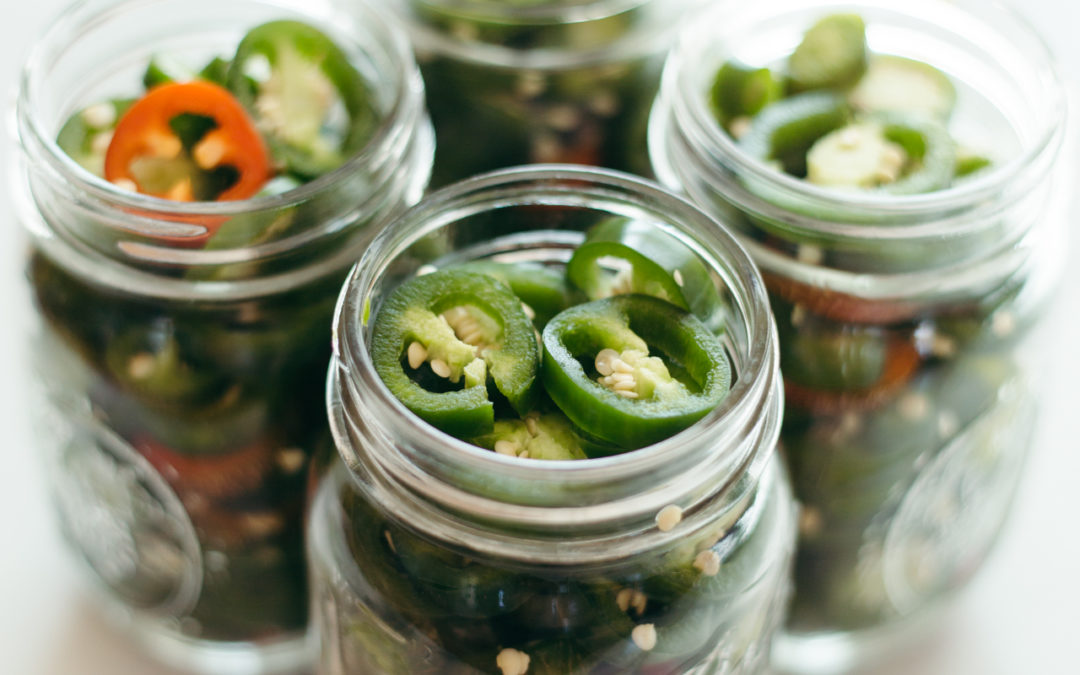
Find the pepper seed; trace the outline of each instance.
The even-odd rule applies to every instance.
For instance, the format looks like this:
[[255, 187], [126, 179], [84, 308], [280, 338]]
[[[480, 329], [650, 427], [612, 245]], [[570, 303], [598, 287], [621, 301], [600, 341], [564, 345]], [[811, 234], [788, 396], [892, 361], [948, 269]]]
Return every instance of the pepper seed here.
[[425, 347], [419, 341], [413, 341], [409, 346], [407, 352], [408, 365], [414, 370], [420, 367], [427, 359], [428, 353]]
[[693, 567], [701, 571], [704, 576], [714, 577], [719, 571], [721, 562], [719, 554], [711, 549], [707, 549], [700, 552], [696, 557], [693, 563]]
[[82, 111], [81, 116], [84, 122], [93, 129], [100, 129], [112, 126], [116, 120], [116, 111], [114, 105], [107, 103], [99, 103], [88, 107]]
[[661, 509], [655, 519], [657, 526], [660, 531], [665, 532], [672, 530], [675, 526], [681, 522], [683, 515], [683, 509], [677, 505], [671, 504]]
[[657, 636], [654, 624], [639, 624], [631, 631], [631, 638], [635, 645], [643, 651], [650, 651], [656, 646], [657, 640]]
[[438, 377], [446, 379], [451, 376], [452, 371], [449, 365], [444, 361], [440, 359], [435, 359], [431, 361], [430, 366], [432, 370]]
[[498, 655], [496, 659], [496, 665], [502, 671], [502, 675], [525, 675], [528, 670], [530, 659], [528, 654], [512, 648], [504, 648]]

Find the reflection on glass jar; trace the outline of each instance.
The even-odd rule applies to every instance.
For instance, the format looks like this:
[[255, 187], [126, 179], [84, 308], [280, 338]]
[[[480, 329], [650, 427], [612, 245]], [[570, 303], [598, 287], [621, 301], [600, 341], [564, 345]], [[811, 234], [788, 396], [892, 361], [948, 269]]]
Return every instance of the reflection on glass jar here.
[[[343, 290], [335, 323], [336, 347], [327, 391], [331, 424], [340, 459], [325, 473], [310, 516], [313, 615], [321, 640], [320, 672], [440, 673], [760, 673], [787, 597], [795, 518], [787, 479], [773, 452], [782, 413], [774, 335], [759, 277], [735, 242], [699, 210], [650, 184], [608, 171], [540, 166], [500, 172], [440, 190], [401, 217], [373, 245]], [[731, 362], [733, 386], [719, 405], [686, 429], [648, 446], [604, 456], [589, 445], [578, 459], [540, 459], [498, 444], [494, 450], [464, 442], [427, 424], [398, 401], [395, 384], [383, 384], [374, 355], [382, 312], [393, 306], [396, 289], [465, 263], [533, 270], [532, 279], [562, 275], [568, 261], [611, 220], [630, 220], [687, 253], [704, 274], [683, 280], [688, 293], [712, 291], [713, 328]], [[545, 417], [532, 429], [526, 413], [521, 433], [529, 449], [540, 449]], [[496, 401], [496, 428], [517, 416]], [[545, 324], [556, 326], [576, 305]], [[401, 363], [409, 363], [407, 343], [401, 345]], [[624, 295], [627, 300], [655, 301], [642, 295]], [[586, 435], [584, 425], [566, 434]], [[509, 286], [519, 294], [530, 285]]]
[[[901, 643], [900, 635], [930, 624], [909, 619], [928, 615], [972, 577], [985, 559], [1008, 512], [1032, 433], [1040, 352], [1036, 325], [1060, 271], [1064, 197], [1056, 187], [1071, 167], [1054, 164], [1063, 138], [1064, 99], [1054, 65], [1041, 40], [1014, 14], [978, 3], [918, 0], [903, 4], [869, 1], [846, 5], [794, 0], [747, 8], [701, 24], [722, 29], [691, 31], [671, 57], [650, 123], [650, 151], [657, 176], [736, 228], [763, 273], [778, 325], [787, 406], [782, 441], [802, 509], [795, 572], [796, 590], [780, 660], [795, 670], [833, 669]], [[826, 33], [840, 49], [815, 54], [817, 70], [806, 66], [812, 43]]]
[[432, 184], [437, 186], [497, 168], [537, 162], [563, 162], [602, 166], [645, 174], [649, 167], [644, 138], [649, 106], [657, 91], [663, 55], [669, 44], [673, 28], [699, 0], [534, 0], [510, 3], [491, 0], [394, 0], [391, 5], [409, 31], [425, 81], [428, 105], [436, 131], [437, 147]]
[[[369, 11], [342, 17], [322, 5], [288, 6], [247, 0], [184, 2], [88, 2], [64, 14], [41, 39], [27, 63], [17, 109], [19, 139], [13, 196], [31, 241], [27, 274], [38, 317], [31, 347], [37, 382], [40, 438], [65, 536], [90, 571], [113, 615], [124, 618], [141, 641], [169, 663], [216, 673], [289, 671], [304, 667], [308, 604], [302, 526], [311, 454], [330, 443], [322, 398], [334, 301], [347, 270], [390, 216], [418, 199], [429, 175], [433, 147], [419, 75], [406, 44]], [[121, 166], [132, 175], [116, 177], [109, 165], [140, 115], [125, 115], [174, 81], [192, 81], [190, 90], [247, 104], [269, 150], [272, 163], [253, 197], [214, 201], [214, 184], [226, 192], [246, 181], [248, 167], [225, 146], [239, 142], [230, 121], [207, 109], [168, 113], [161, 127], [135, 129], [143, 152]], [[327, 125], [304, 137], [301, 121], [283, 112], [284, 127], [265, 124], [268, 91], [295, 75], [281, 70], [306, 67], [303, 81], [282, 87], [285, 108], [291, 85], [351, 80], [364, 90], [326, 90], [325, 109], [301, 105], [307, 117], [346, 115], [348, 128], [363, 134], [334, 141]], [[239, 65], [268, 44], [275, 44], [261, 80]], [[319, 61], [302, 65], [285, 55], [294, 39], [302, 55]], [[241, 82], [250, 100], [228, 84]], [[363, 103], [341, 100], [363, 94]]]

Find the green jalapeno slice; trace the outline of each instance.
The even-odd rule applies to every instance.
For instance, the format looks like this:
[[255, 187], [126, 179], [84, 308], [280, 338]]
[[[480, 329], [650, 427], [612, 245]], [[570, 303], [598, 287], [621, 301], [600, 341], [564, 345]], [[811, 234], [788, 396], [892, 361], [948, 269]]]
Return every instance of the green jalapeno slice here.
[[[611, 245], [598, 260], [592, 252], [587, 255], [578, 250], [568, 264], [568, 275], [592, 300], [612, 293], [595, 293], [589, 290], [620, 285], [616, 282], [609, 285], [599, 281], [602, 271], [597, 263], [605, 257], [619, 258], [619, 251], [630, 250], [638, 254], [625, 262], [630, 266], [629, 292], [643, 293], [664, 299], [692, 312], [715, 332], [722, 320], [720, 314], [721, 300], [708, 269], [699, 256], [681, 241], [651, 223], [625, 218], [611, 218], [591, 227], [587, 234], [586, 245], [600, 244]], [[660, 293], [650, 292], [649, 288], [660, 288]], [[603, 252], [598, 247], [594, 252]]]
[[159, 404], [174, 406], [201, 401], [223, 390], [224, 377], [213, 369], [193, 363], [186, 359], [171, 322], [162, 319], [148, 324], [135, 324], [107, 344], [105, 355], [106, 366], [113, 378], [128, 390]]
[[783, 86], [768, 67], [754, 67], [735, 61], [728, 61], [719, 70], [710, 93], [714, 113], [727, 127], [735, 119], [742, 117], [752, 117], [768, 105], [780, 99], [783, 93]]
[[684, 309], [689, 308], [678, 283], [668, 271], [645, 255], [625, 244], [617, 241], [586, 241], [575, 252], [567, 266], [567, 277], [592, 300], [632, 293], [648, 295], [659, 298]]
[[280, 20], [261, 25], [251, 30], [241, 41], [227, 73], [227, 85], [251, 113], [260, 129], [266, 136], [274, 155], [289, 171], [306, 178], [316, 177], [334, 169], [363, 146], [375, 125], [375, 113], [369, 100], [367, 84], [342, 49], [316, 28], [296, 21]]
[[814, 143], [831, 132], [841, 128], [849, 122], [851, 115], [850, 109], [844, 97], [828, 92], [812, 92], [789, 97], [767, 106], [754, 119], [748, 131], [739, 141], [740, 146], [750, 155], [767, 162], [777, 162], [783, 171], [793, 176], [802, 177], [807, 173], [807, 155]]
[[948, 76], [928, 63], [893, 55], [874, 55], [870, 60], [868, 69], [848, 95], [849, 100], [856, 109], [865, 112], [902, 112], [921, 115], [939, 119], [948, 119], [955, 104], [956, 90]]
[[944, 125], [930, 118], [901, 113], [880, 113], [859, 118], [852, 123], [831, 132], [815, 142], [806, 155], [808, 181], [819, 185], [848, 188], [878, 188], [894, 194], [918, 194], [946, 188], [952, 180], [955, 167], [955, 145]]
[[508, 286], [526, 307], [526, 314], [530, 314], [535, 325], [540, 330], [554, 316], [573, 304], [574, 293], [567, 284], [564, 276], [551, 268], [536, 264], [522, 263], [503, 263], [492, 261], [472, 261], [454, 268], [478, 272], [490, 276]]
[[816, 89], [840, 89], [855, 83], [867, 69], [868, 55], [864, 21], [860, 16], [853, 14], [836, 14], [822, 18], [807, 30], [801, 42], [789, 57], [788, 64], [789, 83], [793, 91], [804, 91]]
[[890, 336], [881, 327], [835, 323], [814, 316], [803, 308], [796, 309], [778, 302], [775, 313], [780, 338], [782, 371], [787, 380], [815, 390], [833, 391], [869, 388], [879, 381], [885, 369], [889, 353]]
[[474, 444], [505, 455], [544, 460], [570, 460], [583, 459], [587, 457], [582, 439], [576, 434], [569, 421], [561, 413], [554, 412], [545, 414], [531, 413], [520, 419], [495, 420], [492, 433], [469, 439]]
[[[486, 275], [460, 270], [441, 270], [409, 280], [393, 291], [379, 310], [375, 320], [371, 353], [376, 370], [389, 389], [405, 406], [437, 428], [464, 439], [489, 433], [493, 430], [494, 408], [486, 384], [489, 375], [497, 389], [521, 416], [531, 411], [538, 395], [537, 380], [539, 352], [533, 327], [519, 300], [508, 287]], [[418, 380], [427, 374], [434, 390], [425, 389]], [[403, 364], [418, 378], [411, 377]], [[463, 388], [455, 388], [464, 379]]]
[[132, 104], [135, 99], [112, 99], [90, 105], [78, 111], [67, 120], [57, 135], [57, 143], [61, 150], [86, 170], [99, 177], [104, 176], [105, 154], [110, 143], [118, 121]]
[[205, 64], [203, 68], [196, 72], [166, 56], [157, 55], [152, 58], [143, 75], [143, 85], [148, 90], [156, 86], [172, 82], [184, 82], [196, 79], [208, 81], [221, 86], [226, 86], [229, 61], [219, 57], [215, 57]]
[[543, 332], [542, 379], [550, 397], [574, 424], [596, 438], [627, 448], [642, 447], [673, 435], [704, 416], [724, 398], [730, 384], [730, 367], [720, 341], [701, 321], [685, 310], [651, 296], [634, 294], [617, 296], [572, 307], [553, 318]]

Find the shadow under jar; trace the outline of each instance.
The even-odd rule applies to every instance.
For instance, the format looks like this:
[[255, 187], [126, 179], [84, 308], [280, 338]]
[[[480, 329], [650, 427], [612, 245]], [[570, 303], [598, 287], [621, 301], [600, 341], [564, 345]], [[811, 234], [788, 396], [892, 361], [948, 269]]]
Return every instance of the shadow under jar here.
[[[1041, 353], [1037, 323], [1061, 271], [1068, 167], [1056, 165], [1065, 119], [1064, 95], [1050, 54], [1024, 21], [1001, 7], [984, 3], [918, 0], [898, 6], [890, 2], [779, 2], [742, 8], [687, 34], [670, 59], [650, 123], [650, 153], [659, 179], [732, 224], [763, 273], [778, 325], [787, 410], [781, 439], [801, 511], [794, 600], [777, 660], [793, 670], [831, 672], [903, 643], [902, 636], [934, 624], [924, 621], [974, 575], [985, 559], [1008, 512], [1031, 439]], [[841, 13], [858, 15], [864, 23], [870, 76], [877, 62], [928, 77], [936, 88], [946, 77], [952, 100], [942, 120], [904, 122], [947, 129], [949, 182], [928, 190], [906, 192], [890, 186], [834, 188], [813, 184], [811, 174], [776, 168], [777, 157], [755, 154], [754, 135], [777, 118], [768, 105], [746, 122], [744, 139], [714, 104], [718, 74], [728, 63], [739, 63], [743, 71], [792, 68], [796, 49], [815, 22]], [[858, 110], [867, 89], [858, 81], [828, 92], [870, 119], [879, 112]], [[894, 96], [901, 85], [888, 79], [874, 98], [900, 105], [923, 89]], [[982, 166], [966, 175], [965, 157], [978, 155]], [[777, 106], [795, 100], [790, 79]], [[829, 127], [802, 143], [821, 143]], [[912, 174], [935, 161], [927, 153]], [[771, 152], [784, 143], [774, 134]]]
[[527, 0], [515, 3], [492, 0], [392, 0], [389, 5], [409, 32], [425, 82], [427, 102], [436, 131], [437, 147], [432, 183], [434, 187], [499, 168], [539, 162], [558, 162], [595, 165], [643, 174], [649, 170], [645, 136], [649, 108], [657, 90], [663, 58], [676, 25], [699, 0]]
[[[64, 13], [40, 40], [25, 66], [18, 103], [18, 139], [12, 195], [31, 242], [27, 274], [37, 314], [31, 350], [40, 398], [33, 404], [63, 534], [88, 569], [111, 613], [151, 651], [167, 663], [214, 673], [295, 671], [306, 666], [307, 589], [302, 529], [311, 454], [330, 441], [322, 398], [334, 301], [348, 269], [389, 216], [418, 200], [429, 175], [433, 148], [420, 77], [404, 40], [368, 11], [337, 15], [328, 5], [237, 0], [84, 3]], [[121, 188], [92, 174], [57, 145], [58, 129], [93, 103], [132, 95], [152, 59], [165, 53], [177, 62], [196, 64], [231, 55], [250, 28], [283, 18], [319, 27], [335, 41], [363, 80], [373, 121], [365, 144], [336, 168], [309, 181], [235, 201], [171, 201]]]
[[[455, 673], [757, 673], [765, 667], [771, 639], [786, 603], [795, 520], [787, 478], [773, 451], [780, 424], [781, 402], [773, 329], [759, 277], [735, 242], [699, 210], [652, 185], [612, 172], [552, 166], [497, 172], [438, 191], [403, 216], [372, 246], [344, 288], [335, 322], [336, 347], [326, 394], [339, 458], [323, 479], [310, 515], [309, 532], [314, 621], [321, 641], [320, 673], [450, 674]], [[731, 362], [734, 384], [724, 400], [694, 425], [652, 445], [607, 457], [548, 460], [502, 454], [461, 441], [430, 426], [403, 406], [376, 372], [371, 353], [372, 328], [391, 291], [417, 275], [469, 262], [541, 266], [549, 273], [560, 273], [591, 227], [614, 217], [654, 225], [708, 269], [702, 280], [716, 290], [715, 329]]]

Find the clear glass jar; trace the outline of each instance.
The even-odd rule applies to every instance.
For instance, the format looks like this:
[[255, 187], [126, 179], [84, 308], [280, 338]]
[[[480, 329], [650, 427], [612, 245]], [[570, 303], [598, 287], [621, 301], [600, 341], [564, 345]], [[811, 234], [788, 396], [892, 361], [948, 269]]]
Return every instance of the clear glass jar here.
[[[497, 172], [441, 190], [401, 217], [369, 250], [344, 288], [335, 321], [335, 353], [328, 384], [329, 417], [341, 459], [323, 480], [308, 523], [315, 621], [321, 640], [320, 673], [428, 673], [525, 672], [506, 660], [528, 655], [528, 673], [760, 673], [786, 600], [796, 517], [785, 474], [773, 451], [780, 422], [781, 404], [773, 328], [758, 275], [735, 242], [702, 212], [651, 184], [603, 170], [550, 166]], [[435, 267], [482, 259], [562, 267], [588, 227], [614, 215], [654, 222], [690, 246], [707, 266], [728, 320], [722, 337], [736, 372], [734, 388], [720, 406], [690, 428], [647, 448], [598, 459], [538, 461], [496, 454], [439, 432], [406, 410], [377, 376], [369, 353], [370, 325], [361, 321], [403, 280]], [[656, 515], [670, 505], [681, 508], [682, 519], [662, 532]], [[719, 562], [709, 573], [693, 566], [705, 556]]]
[[[780, 0], [734, 8], [725, 4], [682, 39], [666, 67], [663, 86], [650, 120], [650, 154], [659, 179], [733, 225], [763, 273], [778, 323], [787, 412], [781, 439], [802, 511], [795, 574], [796, 593], [779, 660], [794, 670], [832, 670], [904, 642], [899, 636], [931, 624], [912, 619], [928, 616], [971, 578], [986, 557], [1007, 514], [1030, 441], [1041, 353], [1036, 325], [1062, 266], [1066, 175], [1055, 167], [1064, 132], [1065, 106], [1061, 83], [1043, 41], [1014, 13], [989, 3], [923, 0], [901, 3], [866, 0], [854, 3]], [[707, 98], [719, 68], [731, 58], [762, 67], [781, 63], [815, 19], [841, 11], [862, 15], [871, 52], [906, 57], [933, 65], [951, 78], [958, 96], [948, 127], [953, 137], [990, 155], [993, 165], [943, 190], [902, 197], [873, 190], [828, 190], [769, 167], [743, 150], [717, 123]]]
[[[347, 16], [326, 4], [220, 0], [142, 0], [135, 2], [86, 2], [64, 12], [39, 41], [25, 65], [17, 107], [18, 147], [12, 154], [14, 206], [31, 239], [27, 277], [38, 316], [30, 347], [39, 397], [29, 408], [40, 415], [37, 427], [64, 536], [88, 569], [112, 615], [124, 622], [147, 647], [168, 662], [210, 673], [291, 671], [303, 668], [311, 655], [304, 645], [308, 608], [302, 529], [310, 455], [330, 440], [322, 398], [334, 301], [347, 270], [390, 216], [419, 199], [430, 173], [434, 142], [423, 104], [422, 82], [405, 40], [374, 13], [354, 8]], [[368, 80], [380, 121], [366, 146], [337, 169], [291, 190], [240, 201], [176, 202], [123, 190], [85, 170], [59, 148], [56, 133], [74, 112], [112, 96], [133, 96], [152, 54], [168, 53], [180, 62], [205, 63], [212, 56], [233, 54], [241, 37], [255, 24], [291, 17], [325, 29]], [[218, 233], [203, 247], [210, 227]]]
[[658, 88], [661, 66], [675, 26], [699, 0], [527, 0], [519, 3], [496, 0], [393, 0], [389, 4], [408, 29], [425, 80], [427, 103], [436, 130], [437, 146], [432, 185], [437, 186], [502, 167], [541, 162], [566, 162], [602, 166], [644, 174], [649, 169], [645, 133], [649, 108]]

